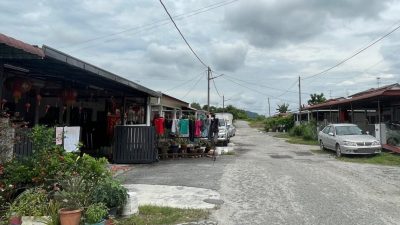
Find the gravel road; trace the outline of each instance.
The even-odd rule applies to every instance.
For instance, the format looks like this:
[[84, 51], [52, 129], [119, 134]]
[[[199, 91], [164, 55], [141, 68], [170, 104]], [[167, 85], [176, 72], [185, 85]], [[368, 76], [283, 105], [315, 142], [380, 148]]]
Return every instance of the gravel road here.
[[311, 146], [293, 145], [248, 127], [246, 122], [238, 121], [236, 125], [238, 129], [237, 135], [234, 139], [237, 154], [234, 162], [225, 164], [218, 190], [225, 202], [220, 209], [213, 213], [213, 217], [220, 225], [295, 224], [334, 224], [365, 225], [400, 224], [400, 167], [394, 167], [349, 163], [338, 161], [330, 154], [310, 154]]

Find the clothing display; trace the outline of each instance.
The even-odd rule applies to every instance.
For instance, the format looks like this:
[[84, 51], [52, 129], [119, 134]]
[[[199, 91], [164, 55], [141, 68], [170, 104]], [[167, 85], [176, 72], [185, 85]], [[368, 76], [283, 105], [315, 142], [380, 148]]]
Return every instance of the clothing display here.
[[158, 135], [163, 135], [164, 133], [164, 118], [162, 117], [158, 117], [160, 118], [156, 118], [154, 121], [154, 125], [156, 130], [156, 132]]
[[179, 135], [182, 137], [189, 137], [189, 120], [187, 119], [182, 119], [180, 120], [179, 121]]
[[209, 130], [211, 123], [211, 119], [207, 118], [203, 121], [202, 134], [200, 135], [204, 138], [207, 138], [209, 135]]
[[196, 120], [195, 123], [195, 135], [193, 136], [197, 137], [201, 137], [201, 135], [202, 121], [200, 120]]

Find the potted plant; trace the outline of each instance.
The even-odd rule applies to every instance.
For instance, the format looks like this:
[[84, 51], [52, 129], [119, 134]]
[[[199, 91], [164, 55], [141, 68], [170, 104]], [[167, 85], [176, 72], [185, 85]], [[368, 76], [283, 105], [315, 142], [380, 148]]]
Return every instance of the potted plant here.
[[91, 201], [94, 203], [104, 203], [109, 209], [109, 215], [116, 218], [117, 210], [122, 208], [125, 204], [128, 198], [127, 189], [123, 187], [121, 183], [115, 180], [110, 177], [97, 184], [91, 191]]
[[9, 210], [10, 220], [10, 224], [14, 224], [14, 225], [23, 223], [26, 224], [37, 225], [41, 225], [46, 224], [49, 217], [45, 215], [47, 215], [49, 209], [48, 204], [47, 194], [45, 190], [38, 188], [32, 188], [34, 189], [29, 189], [20, 194], [13, 202], [10, 206]]
[[81, 176], [71, 176], [62, 186], [62, 190], [55, 193], [54, 197], [60, 204], [61, 209], [58, 211], [61, 225], [79, 225], [80, 223], [83, 207], [88, 205], [89, 200], [88, 196], [89, 190], [88, 185]]
[[106, 217], [108, 213], [108, 209], [104, 203], [95, 203], [91, 205], [89, 205], [89, 206], [85, 212], [85, 224], [88, 225], [105, 225], [105, 217]]

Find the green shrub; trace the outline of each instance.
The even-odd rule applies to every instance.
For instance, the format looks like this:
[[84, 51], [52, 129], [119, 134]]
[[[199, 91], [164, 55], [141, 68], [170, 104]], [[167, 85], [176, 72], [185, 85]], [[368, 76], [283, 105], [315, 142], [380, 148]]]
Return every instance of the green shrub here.
[[94, 203], [105, 203], [107, 207], [111, 208], [123, 206], [126, 202], [128, 197], [127, 190], [125, 187], [123, 187], [121, 183], [111, 178], [110, 178], [103, 180], [96, 184], [94, 188], [91, 191], [91, 201]]
[[282, 128], [286, 130], [288, 130], [294, 126], [294, 121], [293, 116], [289, 115], [290, 116], [282, 117], [270, 117], [266, 119], [265, 124], [265, 131], [267, 131], [267, 132], [271, 129], [272, 131], [276, 131], [280, 128]]
[[88, 224], [96, 224], [104, 220], [108, 213], [108, 208], [102, 203], [95, 203], [91, 205], [90, 205], [85, 212], [85, 222]]
[[310, 123], [298, 125], [289, 130], [289, 135], [292, 136], [302, 137], [305, 140], [316, 140], [317, 138], [317, 134], [316, 123], [313, 121], [308, 122]]
[[34, 189], [29, 189], [20, 194], [14, 201], [11, 205], [9, 210], [11, 214], [15, 214], [21, 216], [43, 216], [47, 214], [49, 208], [48, 204], [47, 193], [45, 190], [38, 188], [32, 188]]

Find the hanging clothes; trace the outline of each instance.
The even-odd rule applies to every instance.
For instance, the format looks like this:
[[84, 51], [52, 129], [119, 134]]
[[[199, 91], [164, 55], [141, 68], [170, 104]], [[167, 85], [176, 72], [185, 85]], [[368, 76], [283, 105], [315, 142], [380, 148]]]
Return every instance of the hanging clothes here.
[[198, 119], [198, 120], [195, 121], [195, 137], [201, 137], [201, 133], [202, 121]]
[[211, 123], [211, 119], [209, 118], [207, 118], [204, 120], [202, 132], [202, 137], [204, 138], [208, 138], [209, 136], [209, 131]]
[[156, 129], [156, 133], [159, 135], [163, 135], [165, 131], [164, 128], [164, 118], [162, 117], [158, 117], [160, 118], [156, 118], [154, 121], [155, 129]]
[[179, 121], [179, 133], [181, 137], [189, 137], [189, 120], [187, 119], [182, 119], [180, 120]]
[[194, 142], [195, 126], [195, 121], [193, 120], [189, 120], [189, 140], [192, 142]]

